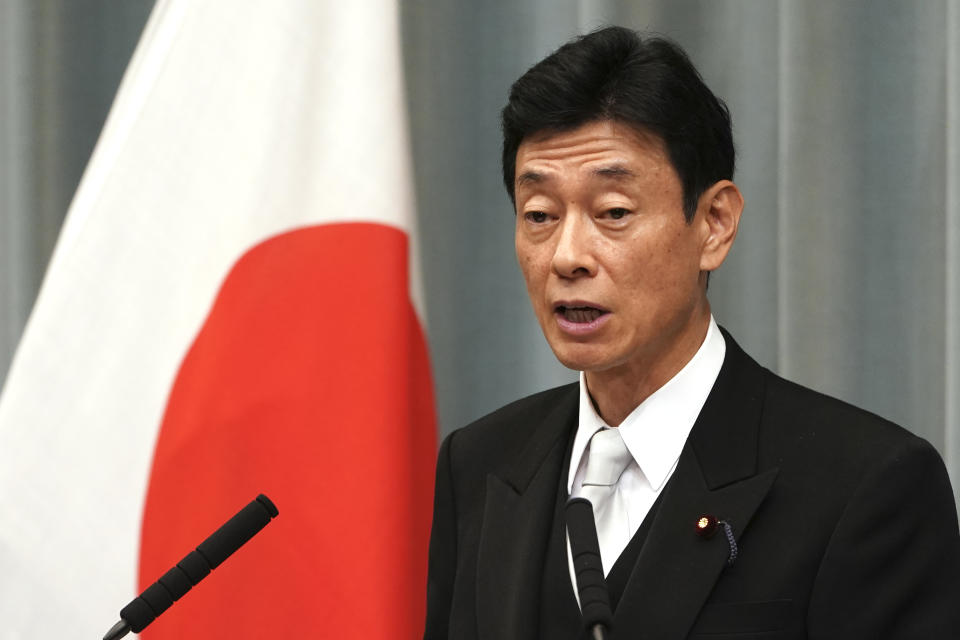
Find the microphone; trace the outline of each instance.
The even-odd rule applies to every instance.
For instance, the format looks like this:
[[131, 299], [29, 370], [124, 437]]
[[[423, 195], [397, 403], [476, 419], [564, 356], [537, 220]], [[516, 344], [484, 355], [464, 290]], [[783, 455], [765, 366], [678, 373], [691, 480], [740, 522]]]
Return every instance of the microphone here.
[[586, 498], [572, 498], [567, 501], [565, 509], [566, 520], [582, 613], [585, 625], [590, 631], [594, 640], [605, 640], [612, 625], [612, 616], [608, 590], [604, 575], [592, 505]]
[[103, 640], [118, 640], [131, 631], [139, 633], [162, 613], [263, 528], [274, 517], [278, 516], [278, 510], [267, 496], [260, 494], [166, 573], [120, 611], [120, 620], [108, 631]]

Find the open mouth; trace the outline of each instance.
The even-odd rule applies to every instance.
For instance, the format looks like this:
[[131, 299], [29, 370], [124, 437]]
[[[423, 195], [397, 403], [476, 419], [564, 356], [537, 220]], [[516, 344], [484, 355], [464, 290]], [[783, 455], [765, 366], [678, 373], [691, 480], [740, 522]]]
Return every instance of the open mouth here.
[[594, 307], [588, 306], [572, 306], [558, 305], [555, 309], [556, 313], [560, 314], [563, 318], [570, 322], [580, 324], [584, 324], [593, 322], [603, 315], [607, 314], [608, 311]]

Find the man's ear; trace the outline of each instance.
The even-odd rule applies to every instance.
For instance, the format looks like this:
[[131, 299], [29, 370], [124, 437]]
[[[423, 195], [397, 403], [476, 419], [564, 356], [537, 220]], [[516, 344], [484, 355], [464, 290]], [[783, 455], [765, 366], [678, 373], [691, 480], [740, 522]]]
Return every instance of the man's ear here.
[[698, 223], [703, 225], [704, 235], [700, 263], [700, 271], [713, 271], [723, 263], [732, 246], [737, 233], [739, 223], [744, 204], [744, 198], [738, 187], [730, 180], [721, 180], [710, 187], [701, 196], [698, 206]]

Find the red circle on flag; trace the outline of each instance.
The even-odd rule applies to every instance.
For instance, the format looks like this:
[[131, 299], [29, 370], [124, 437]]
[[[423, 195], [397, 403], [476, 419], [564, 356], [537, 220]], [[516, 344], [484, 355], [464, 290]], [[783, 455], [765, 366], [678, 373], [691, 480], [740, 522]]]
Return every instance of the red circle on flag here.
[[243, 255], [230, 271], [175, 379], [157, 442], [143, 520], [140, 574], [140, 589], [149, 585], [260, 492], [274, 500], [280, 515], [145, 631], [146, 638], [214, 638], [323, 637], [349, 627], [349, 635], [366, 639], [422, 636], [429, 528], [436, 447], [436, 421], [425, 339], [408, 295], [408, 240], [404, 232], [384, 225], [357, 223], [306, 227], [268, 239]]

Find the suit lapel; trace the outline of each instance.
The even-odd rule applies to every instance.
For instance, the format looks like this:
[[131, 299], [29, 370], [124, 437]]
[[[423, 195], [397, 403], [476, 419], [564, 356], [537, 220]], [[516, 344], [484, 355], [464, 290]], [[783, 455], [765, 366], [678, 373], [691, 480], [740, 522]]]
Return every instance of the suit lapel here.
[[569, 391], [538, 427], [512, 466], [502, 472], [488, 475], [484, 513], [478, 552], [477, 585], [478, 635], [483, 640], [527, 640], [536, 637], [540, 589], [550, 524], [552, 520], [567, 438], [576, 423], [578, 393], [576, 384]]
[[755, 511], [767, 494], [777, 474], [777, 469], [757, 471], [757, 452], [764, 383], [762, 368], [746, 355], [725, 331], [727, 352], [722, 369], [684, 448], [643, 547], [614, 617], [614, 638], [625, 638], [615, 630], [622, 629], [632, 637], [665, 639], [684, 639], [726, 564], [730, 548], [722, 531], [706, 540], [697, 535], [695, 525], [700, 515], [712, 515], [730, 522], [737, 540], [741, 537]]

